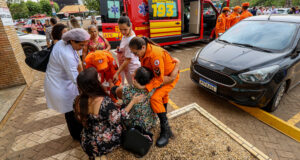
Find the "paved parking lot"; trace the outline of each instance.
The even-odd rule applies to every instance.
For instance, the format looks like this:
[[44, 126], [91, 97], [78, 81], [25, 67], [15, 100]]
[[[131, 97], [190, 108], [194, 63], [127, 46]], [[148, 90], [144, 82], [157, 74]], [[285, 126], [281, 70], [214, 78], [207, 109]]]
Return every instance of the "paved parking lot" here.
[[[5, 125], [0, 131], [0, 159], [8, 160], [21, 159], [32, 159], [36, 160], [43, 159], [88, 159], [82, 151], [78, 143], [72, 140], [68, 133], [63, 115], [46, 108], [43, 86], [43, 74], [36, 74], [36, 80], [32, 86], [28, 89], [23, 98]], [[240, 109], [227, 101], [216, 96], [204, 90], [190, 80], [189, 73], [190, 61], [193, 57], [196, 50], [205, 46], [206, 44], [198, 43], [170, 46], [165, 48], [174, 56], [178, 58], [182, 61], [181, 68], [182, 70], [181, 77], [177, 85], [170, 95], [171, 102], [168, 108], [170, 111], [188, 105], [192, 103], [196, 103], [225, 124], [274, 160], [279, 159], [296, 159], [300, 160], [300, 143], [283, 134], [253, 117], [246, 112]], [[300, 95], [300, 85], [289, 92], [284, 98], [278, 110], [272, 114], [299, 127], [299, 119], [300, 105], [299, 101]]]
[[[178, 58], [182, 61], [181, 69], [185, 71], [181, 73], [181, 77], [175, 89], [171, 92], [170, 97], [173, 102], [179, 107], [181, 107], [195, 102], [242, 136], [261, 150], [273, 159], [300, 159], [300, 143], [292, 139], [276, 130], [253, 117], [227, 101], [216, 96], [206, 91], [190, 80], [188, 68], [190, 67], [190, 62], [197, 50], [205, 46], [206, 44], [198, 42], [200, 43], [195, 43], [165, 47], [173, 56]], [[283, 99], [278, 110], [273, 113], [272, 114], [286, 121], [288, 121], [294, 117], [295, 118], [296, 126], [300, 126], [299, 120], [300, 104], [299, 97], [300, 99], [300, 85], [299, 85], [288, 93]]]

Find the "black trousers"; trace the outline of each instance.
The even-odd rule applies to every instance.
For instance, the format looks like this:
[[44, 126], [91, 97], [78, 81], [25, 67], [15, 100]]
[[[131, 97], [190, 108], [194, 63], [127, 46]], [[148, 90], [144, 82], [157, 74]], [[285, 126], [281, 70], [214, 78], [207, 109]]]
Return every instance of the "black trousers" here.
[[69, 132], [70, 132], [70, 134], [74, 140], [76, 140], [80, 141], [81, 138], [80, 137], [81, 132], [83, 128], [82, 124], [78, 122], [76, 118], [75, 119], [75, 115], [74, 111], [69, 112], [65, 113], [65, 117]]

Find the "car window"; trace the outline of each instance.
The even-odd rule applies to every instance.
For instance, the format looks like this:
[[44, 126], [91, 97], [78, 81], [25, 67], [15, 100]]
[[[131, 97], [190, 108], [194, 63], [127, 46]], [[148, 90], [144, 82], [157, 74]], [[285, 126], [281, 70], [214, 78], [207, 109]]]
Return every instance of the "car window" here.
[[203, 10], [204, 17], [205, 16], [216, 16], [216, 13], [210, 4], [206, 3], [204, 3]]
[[276, 51], [280, 51], [286, 49], [291, 43], [296, 33], [297, 25], [293, 23], [276, 22], [264, 21], [242, 21], [230, 29], [221, 36], [219, 40], [224, 40], [230, 43], [235, 43], [251, 45], [253, 46]]

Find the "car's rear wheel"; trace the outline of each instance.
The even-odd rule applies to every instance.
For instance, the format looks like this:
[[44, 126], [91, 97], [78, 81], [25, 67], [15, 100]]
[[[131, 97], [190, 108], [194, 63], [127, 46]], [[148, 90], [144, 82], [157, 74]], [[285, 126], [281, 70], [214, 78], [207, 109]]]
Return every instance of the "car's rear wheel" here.
[[282, 82], [282, 83], [278, 89], [276, 93], [269, 104], [264, 108], [263, 109], [269, 112], [272, 112], [278, 109], [280, 103], [285, 92], [286, 88], [286, 82]]
[[27, 57], [37, 51], [38, 51], [34, 46], [28, 45], [24, 45], [22, 46], [26, 57]]

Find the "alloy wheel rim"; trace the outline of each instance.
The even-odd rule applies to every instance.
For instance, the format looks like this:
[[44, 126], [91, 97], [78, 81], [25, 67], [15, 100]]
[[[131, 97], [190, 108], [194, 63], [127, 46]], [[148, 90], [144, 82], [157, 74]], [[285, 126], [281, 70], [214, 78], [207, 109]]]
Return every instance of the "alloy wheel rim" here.
[[285, 88], [285, 85], [282, 85], [280, 88], [278, 95], [276, 99], [275, 106], [277, 108], [283, 96]]

